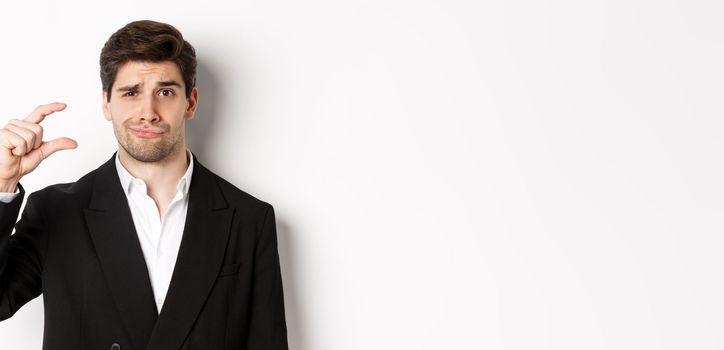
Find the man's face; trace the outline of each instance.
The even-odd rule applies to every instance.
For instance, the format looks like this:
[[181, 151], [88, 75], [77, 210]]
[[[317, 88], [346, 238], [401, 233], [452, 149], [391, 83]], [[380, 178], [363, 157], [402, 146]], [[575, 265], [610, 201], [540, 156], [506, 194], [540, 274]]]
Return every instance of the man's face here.
[[198, 99], [198, 92], [195, 86], [190, 96], [185, 96], [185, 87], [179, 68], [174, 62], [168, 61], [156, 62], [130, 61], [120, 67], [112, 88], [111, 101], [107, 103], [107, 92], [103, 90], [103, 111], [107, 120], [112, 121], [114, 132], [120, 146], [132, 157], [143, 162], [157, 162], [182, 149], [185, 153], [185, 140], [184, 123], [187, 118], [192, 120]]

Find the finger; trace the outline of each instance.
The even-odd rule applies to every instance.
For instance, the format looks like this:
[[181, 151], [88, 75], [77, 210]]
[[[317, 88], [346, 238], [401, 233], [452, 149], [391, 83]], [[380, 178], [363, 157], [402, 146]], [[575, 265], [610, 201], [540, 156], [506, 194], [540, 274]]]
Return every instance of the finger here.
[[43, 127], [38, 124], [33, 123], [13, 118], [8, 122], [14, 125], [25, 128], [34, 133], [35, 137], [35, 141], [32, 147], [34, 149], [40, 146], [42, 142], [43, 132]]
[[32, 131], [25, 128], [21, 127], [11, 124], [6, 124], [5, 128], [21, 136], [26, 142], [26, 146], [28, 150], [32, 150], [34, 148], [36, 135]]
[[40, 123], [46, 116], [58, 111], [65, 109], [66, 103], [56, 102], [48, 104], [39, 106], [23, 120], [34, 123]]
[[36, 149], [31, 152], [32, 153], [38, 152], [40, 157], [43, 159], [45, 159], [52, 154], [60, 150], [73, 149], [77, 147], [77, 142], [74, 140], [66, 137], [63, 137], [48, 141], [42, 143], [40, 147]]
[[25, 140], [20, 136], [12, 131], [5, 129], [0, 129], [0, 140], [4, 140], [0, 145], [10, 150], [14, 155], [18, 156], [22, 156], [26, 153], [27, 149], [27, 144]]

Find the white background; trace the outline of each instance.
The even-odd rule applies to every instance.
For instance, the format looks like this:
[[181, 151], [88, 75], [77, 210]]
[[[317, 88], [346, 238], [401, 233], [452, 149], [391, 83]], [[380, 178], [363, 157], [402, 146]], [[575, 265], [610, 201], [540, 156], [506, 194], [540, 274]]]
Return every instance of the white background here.
[[[188, 145], [202, 163], [238, 187], [274, 205], [276, 209], [290, 346], [295, 350], [582, 349], [723, 349], [724, 345], [724, 170], [721, 159], [724, 40], [721, 2], [672, 0], [522, 1], [367, 0], [363, 1], [125, 1], [75, 4], [53, 1], [6, 5], [0, 13], [1, 119], [24, 118], [36, 105], [62, 100], [68, 107], [44, 120], [46, 140], [66, 135], [78, 141], [78, 149], [56, 153], [21, 181], [31, 193], [52, 183], [71, 182], [108, 160], [117, 146], [110, 123], [103, 118], [98, 60], [103, 43], [116, 30], [136, 18], [173, 23], [198, 50], [200, 109], [187, 125]], [[0, 325], [0, 349], [40, 349], [43, 325], [42, 295]]]

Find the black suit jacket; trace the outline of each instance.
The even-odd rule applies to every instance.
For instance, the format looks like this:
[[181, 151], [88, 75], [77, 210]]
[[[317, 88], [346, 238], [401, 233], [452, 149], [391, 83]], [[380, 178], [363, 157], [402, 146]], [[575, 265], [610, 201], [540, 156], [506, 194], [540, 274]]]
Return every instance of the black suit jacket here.
[[115, 167], [115, 153], [110, 159], [75, 182], [51, 185], [30, 194], [20, 220], [16, 222], [25, 191], [19, 183], [20, 194], [10, 203], [0, 203], [0, 320], [9, 318], [23, 305], [42, 293], [45, 311], [43, 350], [118, 350], [145, 349], [154, 350], [213, 349], [288, 350], [274, 210], [272, 206], [237, 188], [202, 165], [195, 154], [186, 221], [178, 256], [162, 310], [158, 315], [146, 265], [128, 204]]

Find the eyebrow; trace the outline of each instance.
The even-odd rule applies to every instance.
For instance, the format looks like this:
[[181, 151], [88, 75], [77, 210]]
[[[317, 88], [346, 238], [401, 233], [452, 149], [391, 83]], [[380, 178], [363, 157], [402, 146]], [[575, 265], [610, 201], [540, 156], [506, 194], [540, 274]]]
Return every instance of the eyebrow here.
[[[123, 86], [116, 89], [117, 92], [130, 91], [134, 91], [138, 89], [144, 83], [136, 83], [138, 84]], [[181, 86], [177, 81], [173, 80], [169, 80], [167, 81], [162, 81], [158, 82], [157, 86], [164, 87], [171, 86], [175, 86], [181, 88]]]

